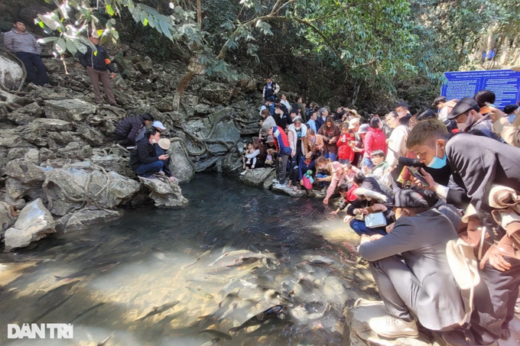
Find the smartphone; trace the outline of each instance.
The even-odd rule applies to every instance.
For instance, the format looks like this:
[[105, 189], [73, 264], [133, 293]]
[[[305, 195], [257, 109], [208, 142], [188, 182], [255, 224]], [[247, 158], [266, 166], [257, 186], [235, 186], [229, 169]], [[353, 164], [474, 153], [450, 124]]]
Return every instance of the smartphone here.
[[415, 167], [412, 167], [408, 166], [407, 168], [414, 177], [419, 180], [423, 187], [429, 187], [429, 185], [422, 175], [421, 175]]

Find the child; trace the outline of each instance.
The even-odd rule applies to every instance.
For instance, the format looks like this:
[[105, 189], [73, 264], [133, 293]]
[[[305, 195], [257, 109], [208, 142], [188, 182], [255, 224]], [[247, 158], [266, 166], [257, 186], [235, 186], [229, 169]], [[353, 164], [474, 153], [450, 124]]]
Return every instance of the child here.
[[265, 163], [265, 167], [274, 167], [274, 165], [276, 153], [274, 149], [268, 149]]
[[254, 169], [257, 161], [257, 157], [260, 153], [260, 149], [254, 147], [256, 146], [252, 143], [249, 143], [247, 147], [247, 151], [246, 151], [244, 156], [243, 157], [243, 166], [244, 172], [242, 172], [242, 175], [246, 173], [248, 169]]
[[354, 159], [355, 151], [351, 148], [351, 143], [353, 139], [351, 134], [349, 131], [349, 124], [345, 122], [342, 126], [342, 132], [339, 139], [337, 143], [338, 149], [338, 159], [341, 164], [345, 164], [352, 163]]
[[374, 166], [371, 171], [370, 173], [375, 176], [379, 177], [383, 176], [385, 172], [389, 169], [389, 165], [387, 161], [385, 161], [385, 155], [383, 151], [381, 150], [376, 150], [371, 153], [371, 160]]
[[300, 159], [300, 162], [298, 166], [298, 169], [300, 185], [305, 187], [306, 189], [303, 179], [304, 176], [307, 176], [309, 179], [309, 171], [310, 173], [310, 178], [311, 186], [314, 182], [314, 178], [313, 177], [315, 170], [315, 163], [314, 158], [315, 154], [312, 152], [308, 152], [305, 156]]
[[357, 187], [357, 185], [353, 184], [341, 184], [338, 190], [338, 191], [340, 195], [343, 199], [338, 209], [329, 214], [336, 215], [341, 211], [345, 209], [351, 202], [357, 199], [357, 196], [353, 193]]

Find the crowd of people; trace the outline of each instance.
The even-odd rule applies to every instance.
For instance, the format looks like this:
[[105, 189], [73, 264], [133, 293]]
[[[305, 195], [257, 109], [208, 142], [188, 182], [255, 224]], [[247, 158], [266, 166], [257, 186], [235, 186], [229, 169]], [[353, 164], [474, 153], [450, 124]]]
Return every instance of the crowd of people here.
[[510, 339], [509, 323], [520, 310], [519, 299], [520, 269], [520, 113], [518, 105], [509, 105], [502, 110], [495, 107], [495, 93], [491, 90], [484, 90], [471, 97], [454, 100], [439, 97], [421, 111], [413, 115], [406, 103], [400, 103], [384, 116], [372, 114], [365, 118], [352, 109], [340, 107], [332, 115], [327, 108], [305, 103], [298, 97], [292, 105], [284, 94], [279, 94], [280, 87], [269, 78], [264, 89], [264, 103], [260, 109], [261, 129], [258, 136], [244, 151], [244, 172], [259, 167], [277, 167], [277, 184], [295, 189], [322, 190], [325, 205], [339, 193], [341, 204], [332, 214], [346, 213], [345, 220], [360, 237], [359, 254], [369, 265], [388, 315], [370, 320], [368, 325], [380, 336], [391, 338], [418, 336], [418, 325], [440, 333], [450, 345], [493, 345], [500, 339]]

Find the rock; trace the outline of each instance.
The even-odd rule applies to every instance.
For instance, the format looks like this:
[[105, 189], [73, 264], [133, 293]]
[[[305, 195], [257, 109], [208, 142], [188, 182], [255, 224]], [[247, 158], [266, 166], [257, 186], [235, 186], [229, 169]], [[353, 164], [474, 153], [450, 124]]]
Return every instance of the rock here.
[[273, 168], [273, 172], [265, 179], [263, 184], [263, 188], [267, 190], [271, 189], [274, 183], [274, 181], [277, 177], [276, 170]]
[[0, 201], [0, 239], [3, 238], [4, 232], [8, 229], [15, 223], [16, 217], [11, 214], [10, 207], [8, 203]]
[[68, 159], [75, 159], [81, 161], [92, 156], [92, 148], [88, 145], [84, 145], [84, 143], [78, 142], [70, 142], [66, 147], [58, 150], [58, 153], [60, 157]]
[[44, 118], [38, 118], [40, 119], [35, 119], [30, 125], [38, 128], [42, 128], [49, 131], [72, 131], [74, 128], [71, 122], [63, 120], [58, 119]]
[[197, 173], [205, 171], [208, 169], [218, 161], [218, 157], [211, 157], [213, 158], [202, 160], [201, 160], [195, 163], [195, 170]]
[[[221, 122], [217, 124], [209, 142], [208, 149], [211, 153], [216, 154], [221, 154], [229, 152], [229, 147], [237, 143], [240, 139], [240, 132], [235, 126], [233, 121], [228, 121], [226, 122]], [[223, 142], [228, 145], [224, 145], [218, 142]]]
[[211, 113], [212, 109], [210, 106], [203, 104], [198, 104], [194, 106], [194, 114], [197, 115], [206, 115]]
[[10, 90], [17, 90], [21, 83], [23, 78], [23, 71], [21, 66], [6, 55], [0, 55], [0, 85], [4, 86]]
[[51, 214], [44, 206], [41, 199], [36, 199], [24, 207], [13, 227], [8, 229], [5, 233], [5, 248], [7, 252], [13, 249], [28, 246], [32, 241], [36, 241], [41, 239], [52, 233], [55, 233], [55, 224]]
[[19, 18], [25, 21], [25, 23], [34, 23], [34, 19], [37, 18], [38, 13], [39, 14], [45, 14], [51, 12], [52, 12], [52, 10], [45, 6], [39, 5], [31, 5], [27, 6], [24, 6], [20, 12], [19, 14]]
[[56, 224], [56, 230], [59, 232], [67, 233], [65, 232], [75, 231], [86, 228], [93, 224], [108, 222], [119, 219], [123, 215], [123, 211], [117, 210], [109, 210], [105, 209], [101, 210], [96, 209], [92, 210], [88, 209], [83, 209], [70, 214], [68, 214], [60, 219]]
[[164, 112], [170, 112], [174, 110], [173, 105], [173, 98], [169, 97], [162, 99], [158, 102], [155, 105], [155, 106], [159, 111]]
[[137, 63], [137, 68], [143, 73], [148, 73], [152, 71], [153, 69], [153, 62], [151, 58], [147, 56], [143, 60]]
[[[390, 346], [394, 345], [405, 346], [437, 346], [441, 345], [445, 346], [446, 343], [434, 341], [431, 342], [429, 337], [420, 331], [419, 338], [401, 338], [393, 339], [381, 338], [369, 328], [368, 321], [372, 318], [382, 316], [387, 314], [383, 302], [379, 301], [371, 301], [360, 299], [356, 302], [356, 306], [348, 311], [345, 326], [344, 336], [349, 339], [351, 346]], [[440, 340], [438, 337], [436, 339]]]
[[285, 185], [278, 184], [274, 184], [272, 187], [272, 191], [285, 194], [290, 196], [293, 197], [302, 197], [306, 196], [306, 191], [304, 190], [298, 190], [294, 191], [292, 187], [290, 188]]
[[122, 152], [117, 154], [117, 152], [106, 155], [106, 153], [99, 149], [94, 149], [93, 154], [89, 160], [94, 164], [102, 167], [108, 171], [112, 171], [124, 176], [131, 178], [135, 178], [136, 176], [134, 172], [131, 168], [129, 164], [129, 159], [123, 156]]
[[24, 160], [27, 162], [34, 163], [32, 164], [39, 165], [40, 163], [40, 154], [38, 150], [36, 149], [30, 149], [25, 153], [24, 158]]
[[[139, 183], [126, 177], [120, 175], [114, 172], [104, 173], [96, 170], [90, 171], [86, 169], [66, 168], [58, 168], [45, 172], [46, 179], [43, 185], [43, 189], [46, 194], [51, 212], [55, 215], [62, 216], [75, 209], [81, 208], [85, 205], [92, 205], [96, 209], [105, 208], [112, 209], [125, 202], [129, 201], [139, 189]], [[82, 167], [86, 167], [90, 164], [88, 162]]]
[[240, 180], [246, 185], [256, 187], [263, 187], [265, 180], [275, 172], [275, 168], [257, 168], [248, 170], [245, 174], [240, 176]]
[[32, 103], [13, 112], [12, 112], [7, 115], [8, 120], [12, 121], [18, 125], [25, 125], [30, 123], [43, 114], [43, 109], [35, 102]]
[[47, 118], [59, 119], [67, 121], [80, 122], [84, 122], [88, 116], [96, 112], [96, 106], [90, 103], [81, 100], [75, 99], [68, 99], [64, 100], [49, 100], [45, 101], [45, 105], [44, 110]]
[[228, 105], [233, 97], [236, 93], [236, 89], [226, 84], [222, 83], [211, 83], [200, 90], [201, 96], [206, 99], [213, 103], [217, 104], [221, 104]]
[[7, 198], [10, 203], [21, 198], [28, 197], [32, 200], [33, 199], [41, 198], [46, 200], [45, 196], [42, 192], [41, 188], [45, 178], [45, 174], [43, 168], [23, 159], [17, 159], [9, 162], [6, 167], [5, 172], [7, 176], [6, 185]]
[[106, 140], [106, 136], [105, 136], [98, 130], [94, 128], [87, 125], [81, 124], [79, 124], [76, 132], [81, 135], [82, 138], [86, 140], [89, 144], [96, 146], [100, 146], [103, 145]]
[[154, 178], [152, 179], [140, 177], [140, 181], [147, 187], [151, 190], [149, 197], [153, 199], [156, 207], [165, 208], [183, 208], [188, 204], [188, 200], [182, 195], [181, 189], [177, 183], [168, 182], [165, 178]]
[[169, 152], [171, 158], [169, 167], [172, 174], [180, 183], [189, 182], [193, 177], [195, 173], [195, 170], [192, 163], [190, 158], [186, 155], [184, 144], [177, 142], [172, 142]]
[[13, 148], [27, 147], [31, 147], [31, 145], [27, 142], [17, 133], [13, 130], [9, 129], [5, 130], [0, 130], [0, 147]]

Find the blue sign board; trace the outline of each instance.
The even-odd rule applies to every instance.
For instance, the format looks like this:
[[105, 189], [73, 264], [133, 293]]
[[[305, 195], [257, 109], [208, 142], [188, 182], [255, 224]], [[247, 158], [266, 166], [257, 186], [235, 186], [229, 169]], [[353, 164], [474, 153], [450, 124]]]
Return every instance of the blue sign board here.
[[495, 107], [502, 109], [509, 104], [516, 104], [520, 99], [520, 72], [513, 71], [508, 69], [508, 70], [463, 71], [461, 72], [444, 72], [445, 80], [442, 87], [441, 95], [446, 97], [448, 100], [455, 99], [460, 99], [464, 97], [473, 97], [479, 90], [490, 90], [494, 92], [496, 96]]

